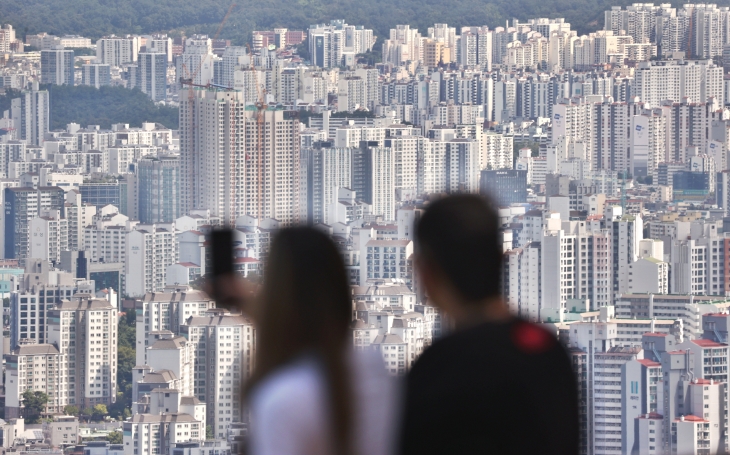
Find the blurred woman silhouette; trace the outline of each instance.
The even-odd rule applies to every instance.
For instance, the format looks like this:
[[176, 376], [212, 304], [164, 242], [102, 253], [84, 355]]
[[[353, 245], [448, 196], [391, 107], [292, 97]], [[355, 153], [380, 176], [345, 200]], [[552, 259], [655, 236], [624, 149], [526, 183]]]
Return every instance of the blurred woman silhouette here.
[[252, 315], [257, 325], [257, 360], [253, 375], [246, 387], [251, 420], [248, 454], [253, 455], [363, 455], [393, 453], [394, 436], [397, 429], [394, 408], [398, 403], [393, 383], [385, 372], [382, 359], [376, 352], [354, 352], [350, 326], [352, 319], [352, 297], [344, 264], [334, 243], [324, 234], [311, 228], [298, 227], [281, 230], [273, 240], [267, 261], [262, 290]]

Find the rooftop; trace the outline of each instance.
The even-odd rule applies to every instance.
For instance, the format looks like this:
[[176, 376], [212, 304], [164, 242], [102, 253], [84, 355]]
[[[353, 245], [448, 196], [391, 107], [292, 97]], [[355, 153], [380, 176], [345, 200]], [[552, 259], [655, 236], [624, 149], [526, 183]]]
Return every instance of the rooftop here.
[[728, 346], [725, 344], [719, 343], [715, 341], [707, 339], [697, 339], [695, 340], [691, 340], [691, 342], [699, 346], [704, 347], [715, 347]]

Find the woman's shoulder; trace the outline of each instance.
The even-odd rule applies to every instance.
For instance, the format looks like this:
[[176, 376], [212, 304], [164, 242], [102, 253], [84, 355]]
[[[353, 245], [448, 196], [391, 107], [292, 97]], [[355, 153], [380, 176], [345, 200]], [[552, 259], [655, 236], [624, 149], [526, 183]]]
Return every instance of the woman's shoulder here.
[[324, 387], [322, 374], [315, 360], [310, 358], [302, 358], [273, 372], [253, 389], [251, 393], [251, 404], [253, 408], [262, 411], [280, 407], [291, 409], [299, 405], [307, 406], [320, 400]]

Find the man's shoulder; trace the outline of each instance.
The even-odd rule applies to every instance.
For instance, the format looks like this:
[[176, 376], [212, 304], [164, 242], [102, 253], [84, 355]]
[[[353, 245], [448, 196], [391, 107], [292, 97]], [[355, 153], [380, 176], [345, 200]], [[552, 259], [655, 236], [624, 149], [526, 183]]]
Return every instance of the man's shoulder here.
[[566, 356], [565, 351], [555, 335], [539, 325], [516, 318], [508, 322], [499, 324], [491, 323], [486, 323], [461, 331], [450, 334], [436, 341], [424, 351], [420, 358], [415, 362], [414, 370], [428, 367], [433, 364], [450, 363], [456, 362], [460, 359], [467, 359], [471, 362], [482, 360], [495, 360], [499, 358], [517, 361], [520, 357], [529, 360], [543, 357]]

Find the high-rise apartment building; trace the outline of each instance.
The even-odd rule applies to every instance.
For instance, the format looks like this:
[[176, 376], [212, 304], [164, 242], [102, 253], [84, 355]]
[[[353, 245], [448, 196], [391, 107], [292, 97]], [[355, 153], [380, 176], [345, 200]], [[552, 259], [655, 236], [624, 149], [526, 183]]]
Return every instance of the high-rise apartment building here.
[[181, 335], [182, 327], [191, 316], [202, 316], [210, 309], [215, 308], [215, 303], [210, 297], [199, 291], [195, 291], [186, 287], [178, 288], [168, 288], [163, 292], [147, 293], [142, 298], [135, 301], [135, 309], [137, 317], [135, 329], [136, 337], [136, 365], [147, 365], [147, 349], [150, 345], [148, 334], [152, 332], [169, 331], [176, 335]]
[[312, 65], [323, 68], [330, 68], [342, 66], [353, 66], [355, 55], [369, 52], [375, 43], [375, 38], [372, 30], [359, 26], [348, 25], [342, 20], [333, 20], [328, 24], [311, 25], [308, 32], [308, 39]]
[[55, 412], [61, 412], [66, 405], [75, 405], [82, 409], [100, 404], [111, 405], [116, 401], [117, 375], [117, 328], [118, 308], [106, 300], [94, 298], [88, 295], [80, 294], [71, 299], [63, 301], [48, 312], [48, 343], [56, 346], [60, 354], [59, 363], [59, 382], [54, 385], [54, 393], [49, 394], [49, 407], [53, 407]]
[[613, 103], [605, 102], [592, 105], [591, 125], [587, 125], [591, 132], [592, 141], [590, 150], [592, 155], [593, 169], [606, 169], [624, 172], [630, 169], [631, 165], [630, 149], [631, 127], [633, 117], [640, 114], [643, 105], [635, 103]]
[[174, 155], [158, 157], [146, 157], [137, 163], [138, 205], [138, 214], [140, 222], [144, 224], [171, 223], [181, 216], [180, 205], [180, 159]]
[[694, 98], [691, 97], [680, 102], [669, 103], [665, 102], [661, 107], [661, 113], [666, 119], [666, 128], [669, 138], [667, 142], [667, 153], [666, 162], [681, 162], [689, 164], [691, 156], [690, 147], [696, 147], [700, 150], [706, 150], [713, 138], [708, 134], [712, 127], [713, 121], [720, 121], [723, 114], [720, 106], [719, 99], [715, 98], [712, 102], [694, 102]]
[[59, 210], [49, 210], [41, 212], [40, 216], [32, 219], [29, 224], [29, 257], [49, 261], [54, 264], [60, 265], [61, 261], [61, 251], [69, 251], [68, 237], [68, 220], [61, 217]]
[[163, 53], [141, 52], [138, 57], [134, 87], [139, 89], [150, 97], [154, 102], [166, 100], [167, 83], [167, 55]]
[[83, 202], [80, 194], [76, 191], [67, 193], [66, 198], [65, 213], [68, 224], [68, 250], [73, 251], [84, 250], [84, 228], [92, 223], [93, 218], [96, 214], [97, 210], [95, 206]]
[[[21, 96], [12, 100], [10, 113], [16, 129], [18, 132], [17, 139], [26, 141], [32, 145], [42, 145], [45, 139], [45, 135], [50, 129], [50, 114], [49, 93], [45, 90], [38, 90], [37, 83], [32, 90], [21, 92]], [[17, 155], [10, 161], [21, 161], [21, 155]]]
[[192, 102], [188, 100], [188, 93], [185, 89], [181, 95], [180, 125], [181, 131], [181, 209], [184, 214], [194, 209], [209, 209], [213, 215], [221, 217], [226, 224], [232, 224], [238, 216], [249, 215], [259, 219], [272, 218], [279, 220], [284, 226], [296, 223], [301, 219], [303, 208], [299, 187], [300, 157], [299, 121], [297, 113], [280, 110], [269, 110], [258, 112], [253, 108], [245, 106], [240, 92], [194, 89]]
[[717, 100], [723, 100], [724, 89], [723, 84], [723, 68], [713, 64], [711, 60], [689, 61], [666, 60], [640, 63], [635, 72], [635, 78], [633, 92], [643, 102], [653, 107], [661, 106], [662, 102], [669, 100], [680, 104], [686, 97], [693, 102], [702, 103], [709, 102], [711, 97]]
[[615, 6], [604, 13], [604, 30], [608, 30], [612, 31], [614, 35], [620, 35], [622, 31], [633, 38], [634, 43], [641, 43], [645, 41], [655, 42], [657, 38], [656, 34], [658, 18], [663, 14], [669, 13], [672, 9], [665, 5], [657, 6], [652, 4], [635, 3], [623, 9], [619, 6]]
[[215, 437], [223, 439], [228, 428], [232, 423], [245, 421], [241, 392], [244, 381], [250, 376], [253, 369], [256, 349], [255, 330], [251, 322], [245, 317], [228, 313], [223, 310], [216, 310], [204, 315], [190, 317], [181, 328], [183, 335], [194, 345], [195, 355], [195, 371], [194, 390], [195, 396], [207, 405], [206, 423], [212, 428]]
[[[191, 446], [198, 446], [201, 442], [191, 442], [205, 440], [206, 431], [204, 422], [200, 422], [193, 416], [187, 413], [175, 412], [157, 414], [136, 414], [123, 423], [123, 448], [130, 451], [135, 450], [141, 455], [147, 455], [169, 453], [174, 450], [185, 453], [189, 451]], [[213, 452], [225, 452], [218, 447], [210, 446]], [[209, 453], [204, 449], [196, 453]]]
[[41, 51], [41, 83], [45, 84], [64, 85], [74, 85], [74, 51], [64, 49], [61, 47]]
[[377, 142], [371, 141], [362, 141], [359, 148], [353, 150], [352, 161], [352, 190], [366, 203], [372, 205], [372, 214], [382, 216], [386, 220], [395, 220], [395, 195], [393, 190], [395, 182], [395, 159], [393, 151], [389, 148], [379, 147]]
[[396, 28], [390, 30], [390, 37], [383, 42], [382, 54], [384, 63], [389, 63], [395, 65], [402, 65], [409, 61], [414, 62], [418, 62], [423, 60], [423, 52], [421, 45], [423, 40], [417, 29], [411, 29], [409, 25], [396, 25]]
[[219, 69], [220, 71], [216, 70], [214, 75], [215, 83], [225, 87], [233, 88], [235, 80], [235, 72], [243, 67], [250, 59], [246, 48], [242, 46], [228, 46], [225, 49], [221, 58]]
[[490, 71], [493, 60], [493, 33], [489, 31], [487, 27], [463, 27], [461, 31], [460, 40], [460, 51], [459, 53], [460, 63], [465, 66], [478, 66], [486, 71]]
[[350, 188], [352, 181], [351, 175], [352, 167], [352, 148], [345, 148], [329, 147], [330, 142], [322, 143], [314, 143], [314, 147], [303, 150], [303, 155], [306, 162], [307, 222], [315, 224], [322, 223], [331, 224], [332, 217], [330, 213], [331, 205], [338, 199], [338, 188]]
[[614, 296], [629, 292], [629, 266], [639, 258], [639, 243], [643, 238], [643, 221], [641, 215], [636, 215], [625, 215], [614, 220], [606, 220], [606, 227], [610, 229], [612, 254], [612, 267], [611, 278], [613, 281], [613, 290]]
[[477, 193], [479, 189], [479, 149], [477, 143], [467, 139], [459, 138], [446, 142], [446, 160], [445, 164], [446, 176], [446, 191], [451, 194], [462, 193]]
[[214, 77], [214, 69], [217, 58], [213, 53], [212, 44], [212, 40], [206, 35], [194, 35], [185, 40], [185, 48], [183, 53], [176, 58], [176, 65], [178, 80], [193, 78], [192, 83], [200, 85], [205, 85], [213, 81]]
[[48, 343], [46, 325], [48, 313], [55, 305], [65, 299], [70, 299], [77, 293], [94, 293], [93, 284], [87, 280], [75, 279], [70, 273], [52, 270], [48, 261], [37, 259], [26, 261], [23, 274], [16, 279], [17, 290], [10, 293], [10, 348], [14, 349], [23, 344]]
[[48, 312], [48, 344], [23, 344], [12, 351], [8, 360], [6, 417], [19, 417], [22, 407], [21, 396], [25, 390], [41, 391], [48, 394], [47, 413], [63, 413], [65, 406], [72, 405], [82, 408], [103, 404], [110, 405], [116, 401], [117, 360], [117, 307], [106, 300], [93, 298], [86, 294], [64, 300]]
[[125, 271], [126, 277], [126, 293], [131, 296], [142, 296], [149, 292], [158, 292], [163, 290], [166, 284], [165, 275], [167, 267], [178, 262], [178, 244], [176, 240], [176, 234], [174, 223], [166, 224], [139, 225], [126, 235]]
[[98, 88], [111, 84], [111, 80], [110, 65], [104, 64], [89, 63], [82, 65], [82, 85], [92, 86]]
[[133, 63], [137, 61], [140, 46], [139, 37], [128, 36], [126, 37], [118, 37], [113, 35], [111, 36], [102, 38], [96, 41], [96, 54], [97, 58], [95, 63], [107, 64], [111, 66], [121, 67], [124, 63]]
[[130, 221], [128, 217], [120, 214], [115, 208], [107, 207], [101, 209], [83, 229], [81, 244], [81, 250], [85, 251], [88, 259], [95, 262], [116, 263], [125, 262], [127, 253], [126, 244], [128, 233], [138, 225], [138, 221]]
[[5, 258], [25, 259], [29, 252], [29, 225], [32, 219], [42, 214], [45, 210], [58, 210], [64, 218], [65, 198], [64, 190], [58, 187], [22, 188], [5, 188]]
[[20, 51], [18, 52], [23, 52], [23, 44], [21, 40], [16, 39], [16, 32], [12, 25], [8, 24], [4, 24], [0, 29], [0, 51], [6, 53]]
[[173, 39], [164, 34], [156, 34], [152, 35], [143, 36], [144, 42], [144, 47], [140, 49], [141, 52], [158, 53], [162, 53], [166, 55], [167, 61], [168, 63], [172, 63], [173, 59], [172, 45]]
[[54, 396], [62, 391], [56, 388], [60, 381], [60, 377], [64, 368], [64, 363], [57, 347], [50, 344], [27, 344], [12, 350], [6, 358], [6, 368], [5, 377], [6, 392], [5, 419], [20, 417], [23, 406], [23, 394], [27, 389], [36, 392], [42, 392], [54, 398], [47, 403], [44, 412], [51, 412], [61, 411], [57, 405], [59, 398]]
[[412, 286], [412, 264], [410, 258], [413, 252], [413, 242], [409, 240], [382, 240], [372, 239], [365, 242], [361, 239], [360, 258], [360, 286], [366, 286], [370, 282], [385, 279], [395, 279], [403, 282], [408, 286]]

